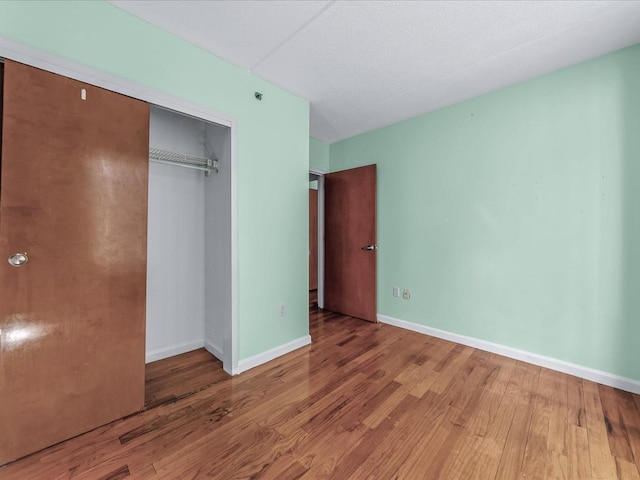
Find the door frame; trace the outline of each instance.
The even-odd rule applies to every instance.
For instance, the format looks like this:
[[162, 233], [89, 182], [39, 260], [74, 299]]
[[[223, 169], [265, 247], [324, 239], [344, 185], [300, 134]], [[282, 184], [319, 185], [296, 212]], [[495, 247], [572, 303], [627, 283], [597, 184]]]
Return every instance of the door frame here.
[[225, 332], [223, 342], [223, 367], [226, 372], [232, 375], [239, 373], [238, 364], [238, 285], [237, 224], [237, 121], [235, 117], [214, 110], [135, 82], [120, 77], [23, 44], [0, 36], [0, 56], [18, 62], [131, 97], [190, 116], [198, 118], [230, 128], [231, 142], [231, 203], [231, 316], [225, 323]]
[[324, 205], [324, 176], [327, 172], [318, 169], [310, 168], [309, 171], [310, 175], [314, 175], [318, 183], [318, 226], [317, 233], [318, 263], [318, 296], [317, 301], [319, 309], [324, 307], [324, 221], [325, 216]]

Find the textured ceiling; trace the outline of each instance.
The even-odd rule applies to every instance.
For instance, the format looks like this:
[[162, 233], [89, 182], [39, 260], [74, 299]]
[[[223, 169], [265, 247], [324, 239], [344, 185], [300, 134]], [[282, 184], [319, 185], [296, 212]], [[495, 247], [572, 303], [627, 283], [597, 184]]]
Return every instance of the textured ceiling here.
[[264, 1], [195, 1], [113, 0], [114, 5], [306, 99], [310, 102], [310, 135], [330, 143], [424, 113], [640, 42], [640, 1]]

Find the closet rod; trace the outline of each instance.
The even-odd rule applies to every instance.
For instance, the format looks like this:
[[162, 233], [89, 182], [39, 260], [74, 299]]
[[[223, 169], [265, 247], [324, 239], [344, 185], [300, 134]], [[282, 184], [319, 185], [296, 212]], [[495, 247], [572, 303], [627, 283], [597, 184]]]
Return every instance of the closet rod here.
[[183, 167], [204, 171], [207, 177], [212, 172], [219, 172], [217, 167], [218, 163], [217, 160], [204, 157], [200, 157], [172, 152], [153, 148], [149, 148], [149, 160], [154, 162]]

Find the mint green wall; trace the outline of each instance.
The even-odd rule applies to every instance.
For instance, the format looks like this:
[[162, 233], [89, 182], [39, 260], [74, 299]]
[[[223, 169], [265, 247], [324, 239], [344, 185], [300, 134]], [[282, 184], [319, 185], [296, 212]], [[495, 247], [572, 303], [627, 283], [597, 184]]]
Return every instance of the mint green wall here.
[[[239, 339], [239, 358], [243, 359], [308, 334], [307, 266], [308, 244], [308, 171], [309, 139], [307, 102], [216, 57], [104, 2], [45, 2], [0, 2], [0, 36], [154, 88], [237, 118], [237, 164]], [[287, 303], [287, 317], [279, 318], [279, 303]], [[254, 90], [264, 94], [262, 102], [254, 100]]]
[[[331, 172], [371, 163], [378, 163], [378, 312], [385, 315], [497, 343], [640, 380], [640, 194], [640, 46], [636, 46], [505, 89], [457, 105], [331, 145]], [[392, 297], [392, 285], [412, 289], [410, 301]]]
[[323, 172], [328, 172], [330, 167], [330, 145], [314, 138], [310, 136], [309, 141], [309, 168], [319, 170]]

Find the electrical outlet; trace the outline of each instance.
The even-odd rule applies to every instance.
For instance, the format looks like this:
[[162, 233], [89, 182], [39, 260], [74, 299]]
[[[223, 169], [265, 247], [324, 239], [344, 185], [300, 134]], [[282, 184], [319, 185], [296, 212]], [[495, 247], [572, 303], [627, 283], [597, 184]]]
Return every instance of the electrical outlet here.
[[286, 304], [281, 304], [280, 307], [279, 313], [280, 317], [282, 317], [286, 316]]
[[403, 299], [410, 299], [411, 295], [411, 293], [409, 289], [405, 288], [403, 291]]
[[393, 286], [393, 297], [400, 297], [400, 287], [396, 286]]

